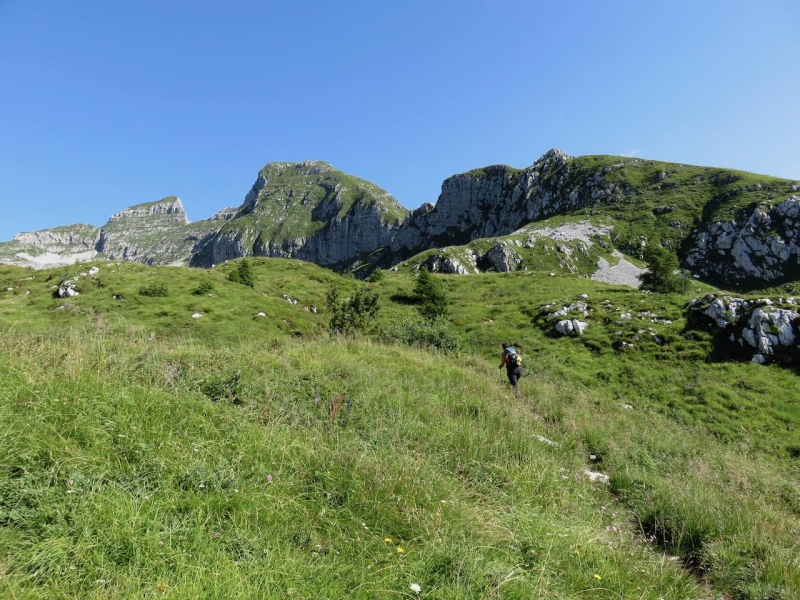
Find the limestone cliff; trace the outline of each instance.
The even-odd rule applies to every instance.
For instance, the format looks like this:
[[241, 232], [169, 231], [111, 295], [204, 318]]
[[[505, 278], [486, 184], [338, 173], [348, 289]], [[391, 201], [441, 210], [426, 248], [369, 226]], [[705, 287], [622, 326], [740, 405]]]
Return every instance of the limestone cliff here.
[[220, 225], [220, 219], [209, 220], [190, 223], [179, 198], [175, 197], [167, 197], [158, 201], [135, 205], [112, 215], [106, 225], [101, 228], [96, 250], [110, 260], [127, 260], [149, 264], [183, 264], [189, 260], [199, 242], [206, 236], [215, 231]]

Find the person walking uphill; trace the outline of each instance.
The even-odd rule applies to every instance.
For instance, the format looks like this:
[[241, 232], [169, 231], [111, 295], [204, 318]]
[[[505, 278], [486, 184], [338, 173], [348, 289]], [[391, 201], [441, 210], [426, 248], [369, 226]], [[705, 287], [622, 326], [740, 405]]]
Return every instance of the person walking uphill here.
[[505, 343], [502, 344], [503, 351], [499, 368], [506, 366], [508, 379], [513, 389], [515, 397], [519, 397], [518, 382], [519, 378], [522, 377], [521, 357], [516, 349]]

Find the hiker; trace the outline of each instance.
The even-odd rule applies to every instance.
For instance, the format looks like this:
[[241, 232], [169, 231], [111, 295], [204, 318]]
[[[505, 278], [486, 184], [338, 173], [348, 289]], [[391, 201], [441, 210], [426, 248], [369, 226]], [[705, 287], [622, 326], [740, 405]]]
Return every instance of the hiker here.
[[521, 357], [515, 348], [506, 343], [502, 344], [503, 351], [499, 368], [506, 366], [508, 379], [513, 388], [515, 397], [519, 397], [518, 382], [519, 378], [522, 377]]

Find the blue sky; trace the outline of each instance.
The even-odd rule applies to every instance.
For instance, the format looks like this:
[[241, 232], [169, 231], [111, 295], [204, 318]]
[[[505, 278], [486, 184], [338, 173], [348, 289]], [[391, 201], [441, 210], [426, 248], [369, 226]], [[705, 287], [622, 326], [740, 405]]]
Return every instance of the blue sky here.
[[205, 218], [224, 207], [240, 204], [262, 165], [272, 161], [326, 160], [345, 172], [376, 182], [409, 208], [436, 200], [442, 180], [455, 173], [498, 162], [524, 168], [552, 146], [571, 154], [620, 154], [687, 163], [737, 168], [800, 180], [800, 3], [792, 1], [572, 1], [321, 1], [137, 2], [0, 0], [0, 241], [22, 231], [78, 222], [102, 225], [113, 211], [168, 195], [180, 195], [192, 221]]

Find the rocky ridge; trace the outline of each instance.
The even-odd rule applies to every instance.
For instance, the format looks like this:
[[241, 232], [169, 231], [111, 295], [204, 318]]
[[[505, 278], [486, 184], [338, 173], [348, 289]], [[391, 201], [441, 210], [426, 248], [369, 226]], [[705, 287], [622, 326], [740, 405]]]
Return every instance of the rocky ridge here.
[[97, 255], [96, 246], [100, 237], [100, 229], [91, 225], [77, 224], [32, 232], [24, 232], [17, 234], [11, 242], [0, 243], [0, 263], [15, 264], [21, 266], [32, 266], [36, 268], [49, 268], [93, 260]]
[[[465, 274], [483, 271], [552, 270], [589, 276], [610, 272], [612, 263], [622, 264], [619, 251], [640, 258], [647, 245], [659, 244], [677, 253], [684, 266], [697, 276], [745, 287], [790, 280], [800, 274], [799, 183], [742, 172], [612, 156], [571, 157], [554, 148], [523, 170], [497, 165], [455, 175], [444, 181], [438, 201], [409, 212], [379, 186], [343, 173], [325, 162], [271, 163], [262, 168], [240, 207], [224, 209], [207, 220], [189, 223], [179, 199], [171, 197], [116, 212], [105, 226], [71, 234], [54, 230], [19, 235], [17, 240], [0, 245], [0, 261], [36, 266], [102, 257], [156, 264], [186, 264], [208, 266], [243, 256], [293, 257], [364, 276], [377, 267], [402, 267], [404, 260], [440, 273]], [[605, 228], [601, 234], [559, 239], [565, 220]]]

